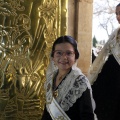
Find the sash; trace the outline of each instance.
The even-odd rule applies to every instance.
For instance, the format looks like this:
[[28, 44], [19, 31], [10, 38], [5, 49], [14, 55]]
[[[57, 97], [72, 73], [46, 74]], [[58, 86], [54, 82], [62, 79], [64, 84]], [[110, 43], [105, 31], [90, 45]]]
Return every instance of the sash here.
[[47, 110], [49, 113], [52, 119], [53, 120], [70, 120], [70, 119], [64, 111], [60, 106], [56, 100], [55, 99], [53, 95], [52, 88], [53, 76], [55, 75], [52, 74], [47, 76], [47, 80], [48, 80], [46, 84], [46, 91], [47, 89], [46, 96], [46, 106]]
[[61, 108], [54, 98], [54, 96], [51, 102], [51, 103], [46, 105], [48, 111], [50, 115], [53, 120], [70, 120], [70, 119], [67, 115]]

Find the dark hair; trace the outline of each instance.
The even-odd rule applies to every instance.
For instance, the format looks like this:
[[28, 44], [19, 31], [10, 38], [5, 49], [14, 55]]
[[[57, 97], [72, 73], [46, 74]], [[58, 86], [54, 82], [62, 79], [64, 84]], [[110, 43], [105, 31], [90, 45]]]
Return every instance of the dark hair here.
[[120, 6], [120, 3], [116, 6], [116, 7]]
[[54, 53], [55, 47], [57, 44], [64, 43], [69, 43], [73, 46], [75, 53], [75, 59], [78, 59], [79, 57], [79, 53], [77, 47], [77, 43], [75, 39], [70, 36], [66, 35], [64, 36], [58, 37], [54, 42], [52, 48], [51, 58], [52, 57], [54, 57]]

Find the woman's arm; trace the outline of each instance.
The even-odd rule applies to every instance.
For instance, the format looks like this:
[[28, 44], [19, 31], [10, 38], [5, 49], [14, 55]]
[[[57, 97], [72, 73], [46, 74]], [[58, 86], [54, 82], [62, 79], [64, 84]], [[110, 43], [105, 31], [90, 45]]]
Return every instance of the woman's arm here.
[[80, 116], [81, 120], [94, 120], [94, 113], [92, 105], [92, 100], [90, 99], [92, 99], [90, 94], [90, 90], [87, 88], [85, 92], [82, 94], [81, 98], [78, 99], [80, 114]]

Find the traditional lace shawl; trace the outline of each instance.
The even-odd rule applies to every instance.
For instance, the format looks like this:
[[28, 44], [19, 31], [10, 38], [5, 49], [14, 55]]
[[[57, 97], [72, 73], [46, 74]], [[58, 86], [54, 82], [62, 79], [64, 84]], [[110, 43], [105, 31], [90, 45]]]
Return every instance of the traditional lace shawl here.
[[90, 67], [90, 68], [88, 72], [88, 76], [87, 77], [91, 84], [93, 84], [95, 81], [103, 66], [107, 59], [110, 54], [113, 54], [115, 58], [119, 64], [120, 66], [120, 37], [119, 37], [120, 35], [119, 30], [120, 32], [120, 28], [117, 28], [111, 35], [107, 43], [106, 43], [96, 59], [95, 59], [93, 63]]
[[[73, 106], [73, 105], [76, 101], [77, 99], [81, 97], [83, 93], [87, 88], [91, 90], [90, 84], [88, 80], [85, 76], [81, 71], [81, 70], [76, 67], [74, 67], [70, 73], [66, 77], [64, 81], [59, 85], [58, 90], [58, 94], [59, 94], [57, 98], [56, 99], [56, 100], [64, 111], [70, 110], [68, 109]], [[56, 74], [57, 71], [52, 72], [54, 73], [49, 74], [47, 74], [47, 79], [45, 87], [46, 89], [46, 93], [47, 91], [46, 96], [47, 104], [49, 104], [52, 100], [53, 97], [52, 92], [53, 78], [54, 74]], [[92, 98], [94, 109], [95, 107], [95, 105], [93, 100]], [[91, 93], [92, 95], [92, 92]]]

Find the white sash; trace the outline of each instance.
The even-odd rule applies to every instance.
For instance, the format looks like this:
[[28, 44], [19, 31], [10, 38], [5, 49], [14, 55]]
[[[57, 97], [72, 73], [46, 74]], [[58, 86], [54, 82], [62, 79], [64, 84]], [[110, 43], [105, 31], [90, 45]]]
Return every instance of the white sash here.
[[51, 103], [52, 104], [47, 104], [46, 106], [48, 111], [50, 115], [53, 120], [70, 120], [70, 119], [67, 115], [61, 108], [54, 98], [54, 96]]

